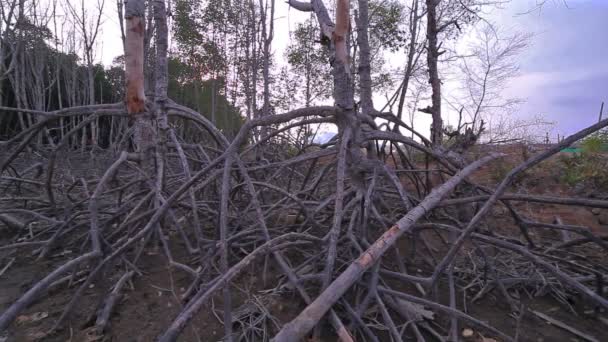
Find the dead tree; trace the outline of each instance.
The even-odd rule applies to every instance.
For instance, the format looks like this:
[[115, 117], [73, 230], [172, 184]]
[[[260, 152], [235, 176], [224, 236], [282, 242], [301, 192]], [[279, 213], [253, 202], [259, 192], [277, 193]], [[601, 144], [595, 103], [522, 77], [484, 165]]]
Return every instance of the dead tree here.
[[[88, 99], [88, 105], [95, 105], [95, 86], [94, 63], [94, 51], [100, 29], [101, 21], [105, 3], [105, 0], [98, 1], [95, 15], [91, 19], [85, 7], [85, 1], [81, 0], [80, 4], [80, 8], [75, 8], [70, 1], [66, 1], [66, 5], [82, 36], [82, 43], [84, 46], [84, 55], [87, 69]], [[93, 145], [97, 145], [99, 136], [99, 123], [97, 119], [91, 125], [91, 136]]]
[[[167, 94], [167, 11], [165, 0], [152, 1], [153, 19], [145, 18], [145, 0], [129, 0], [125, 5], [126, 98], [124, 102], [70, 107], [54, 111], [0, 107], [8, 115], [24, 114], [36, 118], [21, 131], [0, 142], [0, 229], [6, 229], [10, 237], [0, 245], [0, 261], [4, 264], [4, 253], [13, 252], [15, 258], [47, 258], [59, 250], [78, 251], [67, 255], [0, 314], [0, 331], [15, 332], [21, 328], [11, 323], [36, 301], [44, 301], [58, 291], [70, 298], [47, 338], [61, 338], [61, 329], [70, 320], [94, 321], [96, 334], [108, 333], [113, 313], [133, 309], [119, 303], [131, 280], [145, 279], [151, 263], [143, 261], [148, 251], [160, 253], [170, 279], [179, 273], [183, 290], [169, 289], [176, 311], [169, 326], [155, 325], [141, 330], [142, 338], [175, 341], [180, 335], [200, 332], [201, 327], [188, 324], [215, 299], [222, 299], [225, 340], [236, 340], [240, 334], [262, 340], [297, 341], [313, 330], [319, 335], [326, 317], [340, 341], [366, 340], [377, 341], [388, 333], [396, 342], [406, 337], [421, 340], [427, 335], [455, 338], [461, 324], [470, 324], [486, 335], [506, 341], [516, 340], [519, 331], [500, 331], [467, 311], [465, 305], [490, 293], [506, 303], [518, 318], [525, 313], [512, 293], [526, 295], [539, 286], [566, 305], [578, 295], [597, 308], [608, 308], [603, 286], [608, 275], [604, 262], [608, 238], [583, 227], [558, 220], [545, 222], [522, 215], [515, 203], [608, 208], [608, 200], [511, 193], [511, 185], [523, 173], [577, 141], [608, 125], [607, 119], [574, 134], [516, 167], [495, 187], [479, 185], [470, 175], [502, 154], [489, 154], [469, 163], [465, 154], [458, 163], [427, 141], [417, 142], [406, 132], [421, 135], [395, 116], [356, 110], [350, 54], [349, 0], [337, 0], [335, 22], [331, 18], [322, 0], [288, 2], [295, 9], [314, 13], [321, 28], [321, 42], [330, 54], [335, 105], [311, 107], [248, 119], [231, 140], [202, 114], [172, 101]], [[71, 138], [97, 118], [110, 116], [131, 118], [134, 150], [108, 151], [108, 165], [100, 178], [64, 165], [59, 173], [56, 160], [74, 158], [70, 153], [61, 154]], [[339, 128], [335, 139], [315, 149], [290, 150], [276, 141], [293, 130], [313, 124], [333, 124]], [[253, 317], [272, 317], [273, 325], [260, 318], [247, 326], [235, 306], [270, 296], [307, 306], [291, 323], [274, 319], [278, 309], [265, 301], [250, 312]], [[413, 149], [430, 163], [385, 163], [380, 159], [368, 159], [360, 150], [368, 144], [385, 141]], [[153, 21], [154, 94], [146, 100], [144, 86], [144, 23]], [[56, 121], [78, 117], [85, 118], [67, 130], [57, 143], [41, 145], [37, 141]], [[235, 296], [233, 284], [241, 277], [268, 280], [253, 298]], [[418, 192], [416, 178], [401, 178], [401, 174], [438, 173], [436, 188]], [[99, 309], [76, 307], [93, 292], [100, 301]], [[176, 128], [187, 121], [199, 140], [187, 140]], [[481, 203], [470, 215], [453, 215], [447, 208], [465, 209], [470, 203]], [[499, 206], [506, 211], [498, 231], [491, 220]], [[249, 137], [260, 128], [275, 127], [264, 138], [253, 140]], [[378, 127], [373, 119], [382, 119], [400, 128], [396, 130]], [[528, 232], [541, 229], [556, 236], [554, 241]], [[13, 260], [0, 269], [0, 275], [16, 271]], [[255, 158], [259, 149], [272, 151], [264, 161]], [[446, 299], [441, 299], [439, 283], [447, 286]], [[34, 160], [28, 149], [44, 152]], [[279, 272], [269, 278], [267, 264]], [[443, 318], [429, 324], [435, 314]]]
[[360, 80], [361, 105], [361, 109], [363, 113], [368, 115], [372, 113], [374, 107], [372, 97], [371, 61], [369, 41], [369, 5], [367, 0], [358, 0], [359, 12], [357, 23], [357, 36], [359, 48], [359, 66], [358, 68]]
[[439, 77], [438, 64], [438, 60], [440, 55], [438, 39], [438, 35], [440, 31], [437, 21], [438, 19], [437, 8], [441, 0], [426, 0], [427, 26], [427, 61], [429, 73], [429, 81], [432, 91], [432, 105], [425, 110], [432, 118], [431, 141], [436, 145], [442, 144], [443, 128], [443, 124], [441, 108], [441, 82]]
[[146, 109], [145, 105], [144, 70], [144, 62], [145, 2], [140, 0], [131, 0], [125, 3], [126, 36], [125, 45], [125, 64], [126, 86], [126, 105], [131, 121], [134, 126], [134, 140], [137, 150], [137, 152], [141, 154], [140, 158], [144, 161], [149, 161], [152, 157], [151, 150], [154, 146], [156, 135], [152, 126], [151, 115]]
[[[398, 109], [397, 115], [398, 119], [402, 119], [406, 96], [408, 91], [411, 77], [421, 55], [421, 50], [416, 48], [419, 37], [418, 38], [421, 15], [420, 15], [418, 10], [419, 0], [412, 0], [412, 7], [409, 18], [409, 32], [410, 38], [408, 48], [407, 61], [403, 81], [400, 87], [400, 91]], [[395, 124], [395, 128], [399, 127]], [[412, 128], [413, 126], [413, 119], [412, 121]]]

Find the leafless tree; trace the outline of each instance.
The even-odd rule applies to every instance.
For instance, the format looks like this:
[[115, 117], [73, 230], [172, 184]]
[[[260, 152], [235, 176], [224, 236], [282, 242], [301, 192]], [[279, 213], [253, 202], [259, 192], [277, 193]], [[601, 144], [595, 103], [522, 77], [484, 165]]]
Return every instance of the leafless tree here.
[[[105, 0], [98, 0], [96, 4], [95, 12], [91, 14], [89, 9], [85, 3], [89, 4], [91, 2], [80, 1], [79, 7], [75, 7], [72, 0], [66, 0], [65, 7], [71, 15], [80, 33], [82, 41], [84, 58], [86, 62], [88, 83], [88, 105], [95, 105], [95, 86], [94, 63], [97, 40], [102, 22], [102, 15], [104, 10]], [[98, 135], [99, 123], [96, 121], [91, 124], [91, 136], [93, 145], [98, 145]]]
[[[15, 236], [0, 245], [0, 253], [16, 251], [45, 258], [58, 248], [74, 250], [0, 314], [0, 330], [17, 329], [11, 323], [45, 293], [69, 292], [68, 301], [51, 330], [56, 334], [77, 311], [86, 311], [94, 339], [108, 331], [111, 314], [126, 307], [117, 305], [132, 279], [143, 278], [151, 263], [142, 261], [149, 250], [162, 254], [171, 284], [167, 290], [177, 310], [169, 326], [153, 325], [140, 333], [163, 342], [175, 341], [202, 309], [221, 295], [225, 341], [238, 340], [241, 335], [254, 340], [294, 341], [320, 336], [325, 318], [341, 341], [367, 340], [378, 341], [382, 335], [401, 342], [405, 336], [423, 341], [426, 335], [456, 340], [464, 322], [482, 332], [505, 341], [517, 340], [520, 330], [500, 331], [465, 309], [467, 303], [491, 293], [509, 306], [504, 318], [515, 312], [519, 322], [527, 311], [513, 294], [539, 288], [561, 300], [576, 292], [595, 307], [608, 308], [602, 288], [607, 271], [601, 259], [585, 251], [608, 252], [607, 239], [580, 225], [543, 222], [523, 215], [516, 203], [608, 208], [607, 200], [512, 193], [509, 188], [522, 174], [582, 138], [608, 125], [608, 120], [600, 121], [535, 155], [508, 172], [495, 187], [485, 186], [470, 177], [475, 171], [505, 155], [498, 152], [476, 157], [472, 163], [464, 153], [453, 158], [440, 143], [443, 128], [439, 119], [431, 142], [394, 114], [374, 110], [370, 95], [365, 36], [365, 1], [360, 1], [358, 44], [361, 68], [355, 67], [351, 0], [337, 0], [333, 18], [322, 0], [288, 1], [295, 10], [314, 13], [320, 28], [319, 41], [329, 55], [334, 105], [301, 108], [275, 115], [257, 115], [256, 98], [269, 90], [270, 74], [261, 77], [264, 92], [257, 92], [258, 75], [269, 61], [271, 33], [260, 31], [262, 6], [252, 1], [242, 4], [244, 21], [239, 26], [246, 58], [239, 64], [248, 83], [244, 95], [251, 116], [230, 139], [203, 114], [174, 102], [169, 98], [167, 1], [128, 0], [124, 5], [126, 94], [124, 101], [106, 104], [88, 104], [53, 110], [1, 106], [2, 113], [25, 114], [34, 119], [0, 143], [0, 223]], [[70, 139], [99, 117], [130, 118], [130, 128], [121, 134], [135, 145], [117, 143], [119, 153], [107, 152], [108, 162], [99, 178], [64, 167], [65, 174], [55, 174], [57, 159], [74, 157], [61, 153]], [[427, 12], [416, 10], [417, 21], [427, 17], [427, 61], [432, 91], [432, 115], [441, 114], [439, 66], [441, 32], [456, 23], [436, 11], [438, 4], [460, 6], [460, 2], [426, 0]], [[239, 300], [231, 283], [248, 275], [264, 280], [264, 291], [254, 298], [289, 294], [289, 303], [300, 302], [307, 306], [285, 325], [274, 317], [277, 309], [260, 299], [255, 308], [234, 308]], [[339, 133], [327, 143], [318, 146], [286, 144], [288, 132], [310, 125], [335, 124]], [[386, 141], [415, 150], [425, 164], [389, 148], [387, 159], [366, 157], [361, 148]], [[472, 116], [486, 114], [492, 87], [481, 85], [480, 92], [472, 91]], [[48, 141], [48, 129], [62, 118], [70, 120], [81, 116], [56, 142], [40, 144]], [[99, 299], [99, 308], [76, 308], [92, 290]], [[366, 110], [355, 105], [356, 69], [362, 78], [360, 86]], [[500, 230], [495, 229], [495, 208], [504, 208]], [[187, 121], [197, 140], [179, 133]], [[179, 272], [184, 285], [183, 292], [173, 283], [173, 275]], [[546, 239], [529, 232], [540, 229], [556, 239]], [[268, 129], [266, 136], [250, 139], [258, 129]], [[484, 70], [509, 70], [495, 62]], [[42, 158], [32, 159], [28, 149], [41, 151]], [[192, 326], [194, 339], [204, 327]], [[269, 277], [267, 264], [280, 273]], [[469, 215], [461, 213], [479, 202]], [[569, 233], [579, 234], [581, 238], [569, 239]], [[417, 99], [419, 86], [411, 91]], [[442, 317], [429, 324], [436, 313]]]
[[438, 62], [440, 54], [439, 47], [438, 36], [441, 30], [441, 24], [438, 24], [438, 19], [437, 8], [441, 0], [426, 0], [427, 26], [427, 62], [429, 73], [429, 80], [432, 90], [432, 105], [425, 110], [432, 115], [431, 141], [435, 144], [441, 144], [443, 133], [443, 123], [441, 107], [441, 82], [439, 77]]

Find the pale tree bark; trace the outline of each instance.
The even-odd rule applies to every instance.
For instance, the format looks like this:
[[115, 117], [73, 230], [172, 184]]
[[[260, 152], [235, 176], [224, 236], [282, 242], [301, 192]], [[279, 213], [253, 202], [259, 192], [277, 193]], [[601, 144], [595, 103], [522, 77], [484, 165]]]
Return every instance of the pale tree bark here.
[[155, 132], [149, 115], [146, 114], [145, 103], [144, 78], [144, 34], [145, 4], [145, 0], [130, 0], [125, 2], [126, 35], [125, 50], [126, 99], [127, 110], [131, 120], [134, 125], [134, 141], [137, 152], [141, 153], [141, 158], [145, 160], [150, 158], [150, 152], [154, 145]]
[[248, 121], [253, 118], [255, 109], [253, 105], [253, 98], [251, 90], [253, 81], [252, 73], [250, 71], [251, 65], [250, 61], [255, 52], [252, 52], [252, 46], [255, 46], [255, 40], [252, 33], [255, 25], [251, 23], [255, 14], [253, 10], [253, 0], [249, 0], [249, 9], [244, 15], [247, 21], [244, 25], [245, 44], [244, 48], [245, 52], [245, 64], [246, 64], [244, 73], [245, 75], [243, 82], [244, 92], [245, 93], [247, 110], [246, 114]]
[[265, 3], [261, 0], [259, 0], [262, 22], [262, 38], [264, 46], [263, 76], [264, 86], [264, 94], [263, 96], [264, 102], [262, 110], [262, 116], [268, 115], [270, 111], [270, 71], [271, 49], [274, 33], [274, 22], [275, 0], [270, 0], [270, 17], [268, 17], [268, 1]]
[[[310, 55], [310, 51], [307, 51], [306, 52], [306, 60], [305, 79], [306, 83], [305, 96], [305, 107], [310, 107], [312, 100], [311, 88], [313, 75], [312, 72], [312, 65]], [[312, 45], [314, 41], [312, 26], [313, 24], [312, 19], [308, 25], [309, 39], [307, 47], [308, 47], [308, 50], [312, 50]]]
[[336, 5], [336, 18], [335, 29], [333, 33], [333, 40], [335, 47], [335, 56], [337, 61], [345, 65], [347, 70], [350, 63], [350, 60], [348, 44], [348, 39], [350, 24], [350, 0], [337, 0]]

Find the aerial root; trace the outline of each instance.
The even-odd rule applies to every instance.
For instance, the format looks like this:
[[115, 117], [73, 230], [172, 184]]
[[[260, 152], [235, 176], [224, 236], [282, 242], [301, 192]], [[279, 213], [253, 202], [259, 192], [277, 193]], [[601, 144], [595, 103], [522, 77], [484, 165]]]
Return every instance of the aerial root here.
[[[518, 202], [608, 209], [608, 200], [508, 193], [509, 186], [519, 174], [608, 123], [604, 121], [580, 132], [515, 168], [496, 189], [474, 184], [469, 175], [501, 155], [490, 155], [461, 168], [440, 153], [392, 131], [366, 131], [365, 140], [390, 141], [393, 148], [368, 163], [364, 160], [354, 167], [351, 134], [346, 131], [322, 148], [304, 141], [302, 150], [293, 151], [284, 141], [293, 140], [288, 129], [269, 130], [264, 140], [243, 148], [249, 133], [257, 127], [286, 125], [292, 128], [333, 120], [335, 107], [309, 108], [247, 122], [232, 141], [199, 114], [170, 102], [167, 109], [174, 119], [195, 122], [201, 141], [192, 142], [179, 136], [177, 129], [168, 128], [166, 144], [151, 154], [153, 163], [146, 164], [139, 154], [127, 153], [123, 140], [105, 152], [68, 153], [70, 137], [79, 135], [81, 124], [50, 146], [35, 146], [38, 135], [57, 118], [78, 115], [89, 109], [99, 115], [121, 115], [121, 106], [109, 105], [46, 114], [38, 123], [1, 145], [9, 147], [0, 164], [0, 234], [12, 237], [0, 246], [0, 278], [16, 270], [17, 261], [48, 258], [64, 260], [0, 314], [0, 330], [8, 329], [15, 318], [46, 293], [69, 292], [71, 299], [54, 325], [58, 332], [91, 285], [99, 283], [101, 278], [115, 280], [104, 292], [93, 326], [98, 334], [110, 334], [112, 313], [129, 308], [118, 305], [128, 283], [136, 284], [150, 270], [142, 260], [150, 256], [166, 264], [167, 271], [183, 273], [182, 293], [174, 295], [182, 308], [169, 327], [158, 327], [159, 341], [174, 341], [203, 307], [216, 298], [223, 297], [225, 334], [278, 341], [294, 341], [312, 332], [319, 335], [325, 318], [341, 341], [365, 340], [376, 341], [387, 334], [395, 340], [454, 337], [466, 325], [506, 341], [517, 340], [523, 314], [520, 297], [548, 294], [568, 307], [574, 294], [584, 297], [598, 314], [608, 307], [605, 291], [608, 271], [604, 265], [608, 239], [585, 227], [560, 221], [541, 222], [522, 214]], [[518, 321], [516, 331], [500, 331], [468, 313], [465, 307], [486, 298], [490, 292], [506, 302]], [[246, 303], [238, 303], [231, 284], [250, 276], [265, 280], [261, 297], [251, 293]], [[291, 293], [306, 307], [292, 322], [284, 322], [273, 307]], [[512, 231], [492, 231], [486, 224], [493, 216], [492, 207], [506, 206]], [[73, 158], [81, 164], [92, 157], [105, 166], [102, 171], [69, 167]], [[462, 208], [473, 203], [483, 204], [466, 219], [451, 215], [450, 208]], [[45, 152], [43, 160], [28, 160], [26, 151], [34, 148]], [[432, 161], [423, 168], [409, 157], [416, 153]], [[431, 185], [431, 173], [441, 173], [447, 180]], [[549, 231], [555, 238], [544, 240], [537, 237]], [[445, 288], [447, 301], [441, 302], [439, 292]]]

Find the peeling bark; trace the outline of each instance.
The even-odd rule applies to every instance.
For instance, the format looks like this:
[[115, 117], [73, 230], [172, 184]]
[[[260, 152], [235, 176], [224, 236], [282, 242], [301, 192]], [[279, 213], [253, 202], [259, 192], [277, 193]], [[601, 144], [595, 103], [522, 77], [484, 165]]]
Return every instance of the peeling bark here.
[[125, 48], [126, 101], [127, 111], [131, 120], [134, 124], [134, 141], [137, 151], [144, 154], [143, 160], [148, 160], [149, 151], [153, 146], [155, 132], [145, 108], [144, 73], [144, 41], [145, 1], [141, 0], [130, 0], [125, 2], [126, 37]]
[[336, 5], [336, 23], [332, 38], [335, 45], [335, 57], [338, 62], [342, 63], [347, 70], [349, 70], [350, 60], [347, 41], [348, 37], [350, 22], [350, 0], [337, 0]]
[[144, 50], [144, 21], [145, 9], [143, 0], [131, 0], [126, 2], [125, 8], [126, 30], [125, 55], [126, 61], [125, 67], [127, 88], [126, 91], [126, 100], [128, 113], [134, 118], [140, 113], [145, 112], [144, 75]]

